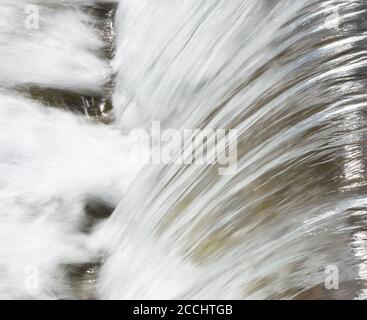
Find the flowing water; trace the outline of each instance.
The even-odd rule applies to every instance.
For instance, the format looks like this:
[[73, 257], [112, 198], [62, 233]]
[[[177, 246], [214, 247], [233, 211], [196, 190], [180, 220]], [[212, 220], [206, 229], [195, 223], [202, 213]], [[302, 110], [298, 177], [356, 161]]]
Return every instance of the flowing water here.
[[[0, 297], [5, 298], [200, 299], [280, 299], [331, 298], [365, 299], [366, 295], [367, 260], [366, 133], [367, 2], [351, 0], [121, 0], [117, 2], [29, 0], [16, 1], [0, 0], [0, 102], [1, 106], [0, 131]], [[218, 163], [203, 165], [145, 165], [140, 156], [131, 157], [133, 147], [145, 152], [145, 146], [132, 141], [127, 133], [134, 128], [149, 128], [153, 121], [159, 121], [165, 129], [238, 129], [237, 171], [230, 175], [218, 175]], [[24, 28], [25, 7], [35, 3], [40, 11], [39, 29]], [[338, 290], [326, 290], [325, 270], [338, 269]]]

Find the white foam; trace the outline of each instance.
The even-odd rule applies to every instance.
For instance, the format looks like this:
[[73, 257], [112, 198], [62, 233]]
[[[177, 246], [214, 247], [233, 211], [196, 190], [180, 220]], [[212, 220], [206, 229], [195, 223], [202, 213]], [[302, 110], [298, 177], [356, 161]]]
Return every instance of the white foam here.
[[[109, 66], [103, 58], [102, 49], [103, 43], [97, 31], [92, 29], [93, 19], [76, 6], [68, 5], [69, 1], [64, 1], [55, 6], [53, 1], [41, 1], [35, 2], [28, 0], [15, 1], [7, 0], [0, 0], [0, 15], [0, 87], [11, 87], [25, 85], [43, 86], [49, 88], [72, 90], [78, 92], [99, 94], [103, 91], [103, 87], [110, 79], [110, 73]], [[26, 8], [30, 5], [36, 5], [39, 11], [39, 29], [27, 29], [25, 24], [28, 14]], [[87, 3], [87, 1], [71, 2], [77, 4]]]

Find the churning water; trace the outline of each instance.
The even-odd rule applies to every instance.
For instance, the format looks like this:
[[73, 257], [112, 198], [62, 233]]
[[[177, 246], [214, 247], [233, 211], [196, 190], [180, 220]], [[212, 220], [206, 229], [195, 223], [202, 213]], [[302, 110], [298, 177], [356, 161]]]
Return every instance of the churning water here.
[[[367, 2], [351, 0], [121, 0], [117, 2], [102, 1], [0, 0], [0, 273], [0, 298], [99, 298], [103, 299], [152, 298], [218, 299], [365, 298], [367, 273], [367, 169], [366, 165], [367, 75]], [[129, 130], [149, 127], [153, 121], [159, 121], [164, 128], [237, 129], [238, 136], [236, 173], [219, 176], [217, 163], [205, 165], [146, 165], [133, 149], [146, 147], [130, 139]], [[325, 283], [328, 269], [338, 273], [337, 290], [330, 290]], [[27, 28], [25, 20], [31, 12], [39, 13], [39, 28]]]

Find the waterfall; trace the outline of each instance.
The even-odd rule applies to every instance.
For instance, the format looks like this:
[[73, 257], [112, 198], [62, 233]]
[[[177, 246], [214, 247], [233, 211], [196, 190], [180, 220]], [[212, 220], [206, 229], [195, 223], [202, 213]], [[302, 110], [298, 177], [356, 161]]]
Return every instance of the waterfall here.
[[[178, 298], [217, 299], [333, 297], [363, 298], [365, 273], [365, 151], [364, 145], [366, 42], [366, 5], [359, 1], [230, 1], [205, 1], [121, 1], [117, 14], [117, 49], [114, 65], [118, 73], [114, 98], [116, 108], [121, 112], [121, 125], [146, 126], [152, 120], [160, 120], [168, 127], [183, 128], [237, 128], [239, 137], [237, 173], [230, 176], [218, 176], [216, 165], [200, 166], [171, 165], [145, 168], [122, 201], [102, 233], [110, 235], [105, 243], [108, 257], [101, 270], [102, 295], [107, 298]], [[330, 265], [339, 268], [340, 291], [329, 291], [324, 288], [325, 271]]]
[[[186, 299], [252, 299], [365, 298], [366, 260], [366, 238], [365, 223], [367, 211], [365, 156], [367, 3], [355, 0], [138, 0], [102, 1], [0, 0], [0, 183], [0, 298]], [[162, 129], [183, 133], [187, 130], [236, 130], [236, 171], [221, 176], [219, 162], [186, 164], [174, 161], [200, 149], [191, 140], [183, 142], [172, 156], [172, 163], [147, 163], [141, 156], [150, 147], [157, 153], [170, 148], [172, 144], [157, 145], [155, 139], [149, 147], [134, 139], [133, 130], [148, 131], [158, 122]], [[338, 290], [329, 290], [325, 284], [329, 270], [338, 271]], [[38, 11], [38, 28], [26, 28], [25, 19]], [[218, 149], [209, 142], [201, 151], [211, 155]]]
[[[1, 107], [0, 138], [0, 298], [5, 299], [34, 298], [40, 299], [95, 298], [94, 272], [100, 260], [99, 254], [90, 246], [90, 234], [95, 223], [101, 221], [118, 203], [141, 167], [138, 162], [126, 165], [130, 142], [117, 130], [106, 124], [111, 117], [103, 107], [108, 105], [112, 74], [103, 34], [99, 28], [102, 22], [109, 22], [102, 13], [106, 11], [104, 6], [98, 6], [89, 1], [16, 1], [0, 0], [0, 103]], [[25, 28], [25, 19], [35, 13], [39, 13], [36, 28]]]

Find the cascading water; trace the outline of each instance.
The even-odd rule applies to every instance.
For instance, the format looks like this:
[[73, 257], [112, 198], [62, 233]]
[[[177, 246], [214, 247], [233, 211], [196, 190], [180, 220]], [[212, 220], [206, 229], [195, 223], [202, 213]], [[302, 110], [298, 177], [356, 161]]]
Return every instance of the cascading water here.
[[[108, 102], [111, 73], [102, 35], [98, 28], [101, 15], [93, 14], [99, 7], [92, 6], [92, 1], [64, 1], [56, 4], [52, 1], [0, 1], [0, 19], [3, 23], [0, 30], [0, 54], [1, 58], [0, 75], [1, 90], [0, 95], [1, 112], [0, 129], [0, 197], [1, 201], [0, 238], [0, 298], [84, 298], [95, 297], [93, 273], [100, 260], [100, 256], [89, 247], [89, 234], [95, 220], [99, 220], [102, 213], [116, 206], [141, 166], [138, 162], [126, 165], [130, 142], [116, 130], [97, 121], [105, 112], [103, 108]], [[39, 11], [39, 29], [25, 29], [25, 19], [31, 11], [26, 8]], [[71, 109], [76, 115], [64, 109]], [[85, 113], [89, 118], [80, 116]]]
[[[79, 298], [124, 299], [181, 298], [190, 299], [365, 298], [366, 250], [365, 142], [367, 5], [366, 1], [284, 0], [120, 0], [115, 10], [111, 2], [77, 1], [13, 1], [0, 0], [0, 53], [1, 118], [0, 153], [0, 298]], [[131, 158], [131, 148], [145, 152], [147, 147], [131, 140], [128, 132], [135, 128], [149, 129], [153, 121], [160, 121], [163, 128], [184, 129], [237, 129], [237, 170], [229, 175], [218, 175], [218, 165], [145, 164], [141, 157]], [[31, 3], [40, 7], [40, 29], [28, 31], [24, 27], [24, 8]], [[339, 290], [327, 290], [324, 285], [325, 272], [329, 267], [339, 270]], [[183, 152], [193, 146], [186, 142]], [[62, 106], [62, 111], [49, 106]], [[117, 206], [111, 216], [104, 219]]]

